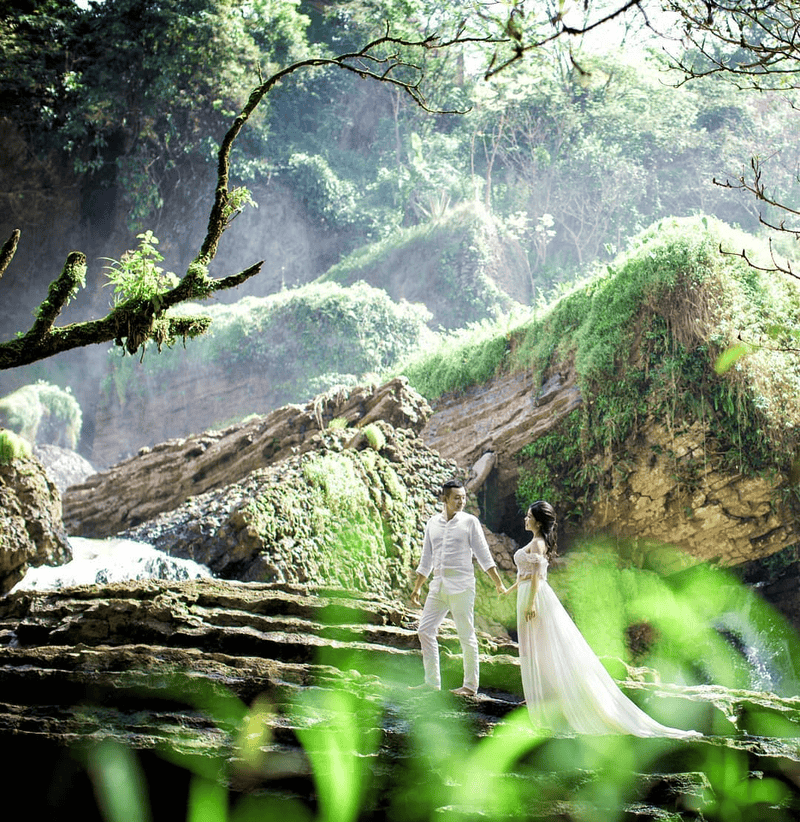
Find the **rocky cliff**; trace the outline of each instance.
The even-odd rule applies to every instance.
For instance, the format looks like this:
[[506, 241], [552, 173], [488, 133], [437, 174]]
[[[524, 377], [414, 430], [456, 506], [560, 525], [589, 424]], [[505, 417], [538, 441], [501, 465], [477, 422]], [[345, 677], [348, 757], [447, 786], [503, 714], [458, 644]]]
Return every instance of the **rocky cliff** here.
[[289, 405], [244, 423], [190, 437], [163, 441], [153, 448], [144, 448], [138, 454], [68, 489], [63, 500], [65, 525], [71, 534], [102, 538], [138, 525], [163, 512], [172, 510], [194, 496], [239, 481], [255, 470], [279, 463], [288, 457], [312, 450], [320, 443], [332, 419], [346, 420], [352, 429], [347, 437], [348, 442], [359, 433], [357, 429], [381, 419], [395, 428], [418, 431], [431, 412], [425, 400], [407, 386], [407, 380], [397, 379], [380, 386], [369, 386], [322, 395], [303, 406]]

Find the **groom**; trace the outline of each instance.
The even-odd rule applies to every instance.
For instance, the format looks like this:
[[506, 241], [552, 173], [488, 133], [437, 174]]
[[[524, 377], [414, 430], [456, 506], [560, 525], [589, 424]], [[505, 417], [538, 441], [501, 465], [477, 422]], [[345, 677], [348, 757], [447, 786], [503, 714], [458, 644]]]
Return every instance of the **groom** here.
[[479, 676], [478, 645], [474, 627], [475, 580], [472, 559], [474, 555], [480, 566], [493, 580], [498, 593], [505, 593], [505, 587], [499, 575], [478, 519], [474, 516], [463, 511], [466, 500], [466, 490], [459, 480], [449, 480], [441, 487], [444, 503], [442, 512], [433, 516], [426, 525], [421, 559], [416, 571], [417, 575], [410, 601], [415, 607], [421, 607], [419, 596], [422, 586], [432, 571], [433, 577], [418, 628], [418, 635], [422, 650], [426, 686], [440, 691], [441, 683], [437, 634], [442, 623], [449, 610], [455, 623], [462, 650], [464, 674], [463, 686], [452, 691], [456, 695], [473, 696], [478, 692]]

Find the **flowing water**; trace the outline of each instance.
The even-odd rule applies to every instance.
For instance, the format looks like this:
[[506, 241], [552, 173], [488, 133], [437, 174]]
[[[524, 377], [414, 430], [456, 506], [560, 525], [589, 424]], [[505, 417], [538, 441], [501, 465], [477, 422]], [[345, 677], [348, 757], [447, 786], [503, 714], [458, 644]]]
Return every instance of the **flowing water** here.
[[125, 539], [111, 538], [100, 540], [70, 536], [69, 541], [73, 551], [73, 560], [61, 566], [43, 566], [29, 569], [25, 576], [12, 590], [55, 590], [69, 586], [89, 584], [105, 584], [131, 580], [155, 578], [169, 580], [183, 580], [212, 577], [207, 567], [190, 560], [174, 558], [148, 544]]

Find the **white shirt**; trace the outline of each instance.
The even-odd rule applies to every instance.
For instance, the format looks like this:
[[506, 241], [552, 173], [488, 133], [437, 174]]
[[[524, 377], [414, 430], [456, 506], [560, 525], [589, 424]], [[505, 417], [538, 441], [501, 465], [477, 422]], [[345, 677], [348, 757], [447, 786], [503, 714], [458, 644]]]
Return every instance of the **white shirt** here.
[[421, 558], [416, 572], [426, 577], [433, 571], [434, 578], [441, 578], [441, 585], [447, 593], [459, 593], [474, 588], [475, 581], [472, 558], [475, 557], [481, 569], [485, 571], [496, 565], [493, 559], [481, 526], [479, 520], [473, 515], [462, 511], [457, 513], [448, 521], [443, 513], [435, 514], [426, 525]]

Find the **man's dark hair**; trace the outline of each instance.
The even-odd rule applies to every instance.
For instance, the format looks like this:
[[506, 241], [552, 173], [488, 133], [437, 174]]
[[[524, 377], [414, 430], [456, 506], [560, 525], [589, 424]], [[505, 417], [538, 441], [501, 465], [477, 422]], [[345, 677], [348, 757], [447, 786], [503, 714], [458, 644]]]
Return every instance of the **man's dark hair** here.
[[464, 484], [459, 480], [455, 478], [452, 478], [443, 483], [441, 491], [443, 497], [446, 497], [450, 489], [464, 488]]

